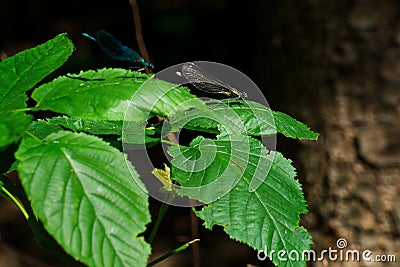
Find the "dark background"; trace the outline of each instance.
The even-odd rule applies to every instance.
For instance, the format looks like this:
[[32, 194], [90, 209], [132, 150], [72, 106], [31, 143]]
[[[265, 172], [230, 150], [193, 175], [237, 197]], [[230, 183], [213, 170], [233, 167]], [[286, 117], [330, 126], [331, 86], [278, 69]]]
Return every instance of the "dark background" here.
[[[400, 249], [400, 212], [399, 208], [400, 160], [399, 122], [400, 108], [400, 6], [397, 1], [319, 1], [315, 0], [297, 1], [231, 1], [223, 0], [191, 1], [179, 0], [163, 1], [149, 0], [139, 2], [145, 40], [150, 57], [157, 70], [179, 63], [199, 60], [220, 62], [238, 69], [251, 78], [263, 92], [273, 109], [283, 111], [304, 122], [322, 135], [317, 142], [301, 142], [278, 137], [278, 150], [293, 160], [311, 212], [302, 216], [302, 224], [311, 232], [314, 242], [313, 248], [318, 251], [335, 246], [337, 238], [346, 238], [351, 249], [370, 249], [376, 254], [396, 254]], [[127, 1], [24, 1], [2, 0], [0, 21], [1, 25], [0, 52], [3, 58], [46, 41], [61, 32], [68, 32], [76, 47], [74, 55], [56, 74], [62, 74], [107, 66], [118, 67], [121, 63], [108, 58], [96, 44], [81, 36], [82, 31], [93, 35], [99, 28], [109, 31], [124, 43], [137, 50], [131, 7]], [[2, 200], [0, 208], [1, 237], [0, 266], [45, 266], [28, 264], [21, 260], [22, 252], [55, 266], [60, 266], [57, 261], [37, 248], [22, 217], [11, 203]], [[218, 227], [212, 232], [200, 228], [201, 266], [245, 266], [250, 263], [259, 266], [268, 266], [266, 262], [258, 262], [255, 251], [231, 240]], [[190, 225], [189, 210], [182, 208], [171, 208], [162, 225], [159, 237], [155, 240], [153, 251], [158, 255], [171, 250], [190, 239]], [[190, 249], [171, 258], [161, 266], [192, 266]], [[308, 266], [367, 266], [363, 263], [318, 262]], [[152, 200], [154, 215], [160, 204]], [[375, 263], [368, 266], [396, 266], [388, 264]]]

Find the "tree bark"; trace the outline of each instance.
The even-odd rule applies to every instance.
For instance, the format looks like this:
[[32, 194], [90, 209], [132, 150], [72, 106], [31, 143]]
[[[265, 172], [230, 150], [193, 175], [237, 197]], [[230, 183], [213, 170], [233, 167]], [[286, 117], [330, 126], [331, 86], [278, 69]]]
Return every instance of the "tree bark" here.
[[[305, 122], [321, 134], [319, 141], [292, 143], [283, 140], [278, 145], [278, 150], [284, 141], [284, 152], [293, 152], [295, 164], [299, 172], [299, 178], [303, 185], [310, 212], [302, 217], [302, 224], [311, 232], [314, 242], [313, 249], [319, 252], [327, 248], [338, 249], [335, 242], [340, 238], [346, 239], [347, 247], [343, 249], [371, 250], [374, 256], [380, 254], [394, 254], [400, 261], [400, 196], [400, 44], [400, 5], [395, 1], [310, 1], [275, 4], [259, 1], [257, 11], [265, 12], [258, 23], [260, 37], [259, 58], [267, 58], [269, 62], [258, 62], [259, 80], [270, 88], [266, 93], [274, 109], [281, 110]], [[396, 263], [381, 262], [330, 261], [326, 258], [325, 262], [310, 262], [308, 266], [397, 266]]]

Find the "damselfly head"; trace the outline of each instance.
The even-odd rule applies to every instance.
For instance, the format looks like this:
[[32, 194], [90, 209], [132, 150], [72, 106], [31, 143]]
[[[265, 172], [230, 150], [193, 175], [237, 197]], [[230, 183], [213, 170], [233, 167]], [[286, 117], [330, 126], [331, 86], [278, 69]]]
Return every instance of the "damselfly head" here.
[[247, 98], [247, 93], [245, 92], [240, 91], [235, 88], [231, 88], [230, 91], [231, 98], [232, 97], [240, 99]]
[[247, 98], [248, 97], [247, 93], [243, 91], [243, 92], [238, 91], [238, 94], [240, 98]]

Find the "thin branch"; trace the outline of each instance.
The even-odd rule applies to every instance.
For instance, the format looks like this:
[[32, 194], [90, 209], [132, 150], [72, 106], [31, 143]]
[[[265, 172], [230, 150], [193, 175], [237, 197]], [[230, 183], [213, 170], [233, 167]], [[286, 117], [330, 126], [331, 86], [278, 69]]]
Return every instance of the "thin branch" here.
[[154, 240], [156, 234], [158, 230], [162, 220], [165, 214], [168, 209], [169, 205], [165, 203], [163, 203], [160, 208], [157, 218], [157, 219], [150, 234], [148, 239], [148, 243], [152, 244], [152, 243]]
[[[135, 25], [136, 37], [141, 55], [148, 63], [150, 60], [145, 44], [143, 36], [140, 15], [139, 8], [136, 0], [129, 0], [132, 10]], [[193, 267], [200, 267], [200, 252], [199, 247], [197, 243], [192, 241], [188, 243], [189, 245], [193, 243], [192, 249], [193, 257]], [[190, 213], [191, 220], [192, 238], [197, 242], [198, 232], [198, 220], [192, 210]], [[171, 133], [168, 138], [172, 143], [178, 143], [176, 137]], [[152, 235], [151, 240], [155, 237]], [[151, 263], [155, 265], [155, 262]]]
[[150, 62], [150, 60], [145, 44], [142, 32], [142, 28], [140, 16], [139, 8], [137, 3], [136, 0], [129, 0], [129, 2], [132, 8], [132, 10], [134, 21], [136, 34], [136, 38], [138, 43], [139, 49], [142, 56], [147, 62]]

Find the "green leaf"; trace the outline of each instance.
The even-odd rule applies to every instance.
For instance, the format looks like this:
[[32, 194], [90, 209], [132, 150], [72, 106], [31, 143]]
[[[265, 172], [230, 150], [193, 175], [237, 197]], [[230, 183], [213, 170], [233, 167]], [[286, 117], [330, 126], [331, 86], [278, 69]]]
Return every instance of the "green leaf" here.
[[64, 129], [65, 128], [75, 132], [83, 132], [92, 134], [97, 135], [121, 135], [123, 122], [121, 121], [94, 120], [87, 120], [75, 118], [64, 116], [60, 116], [45, 120], [38, 120], [33, 122], [27, 131], [31, 133], [39, 138], [43, 139], [51, 133], [54, 133]]
[[[68, 75], [57, 78], [53, 81], [47, 84], [42, 85], [33, 92], [32, 97], [37, 101], [36, 110], [51, 110], [56, 112], [83, 119], [108, 120], [131, 120], [144, 122], [155, 114], [163, 116], [166, 115], [178, 105], [187, 100], [196, 98], [184, 89], [163, 81], [155, 79], [148, 79], [152, 76], [150, 75], [123, 69], [103, 69], [96, 71], [89, 71], [83, 72], [78, 75]], [[127, 110], [130, 111], [126, 117]]]
[[[204, 102], [199, 99], [195, 96], [191, 94], [184, 88], [159, 79], [149, 79], [137, 92], [132, 99], [124, 119], [123, 136], [123, 140], [124, 144], [140, 145], [146, 143], [157, 142], [159, 138], [154, 137], [147, 126], [147, 120], [157, 115], [159, 121], [164, 120], [164, 117], [174, 117], [174, 114], [181, 114], [193, 108], [201, 108], [205, 107]], [[168, 135], [169, 131], [171, 130], [168, 124], [169, 119], [166, 124], [163, 132], [158, 132], [155, 130], [159, 135], [164, 136]]]
[[36, 214], [46, 229], [65, 250], [76, 259], [89, 266], [145, 266], [150, 252], [150, 247], [139, 234], [143, 232], [150, 219], [148, 208], [148, 197], [144, 187], [132, 165], [127, 161], [126, 156], [96, 137], [81, 133], [59, 132], [50, 135], [43, 141], [32, 139], [24, 139], [15, 155], [20, 162], [18, 170], [21, 181]]
[[[168, 149], [168, 153], [174, 158], [171, 162], [172, 172], [171, 178], [183, 186], [178, 193], [188, 195], [192, 198], [200, 200], [203, 202], [208, 203], [215, 201], [230, 191], [244, 173], [243, 167], [248, 160], [249, 154], [245, 155], [234, 152], [241, 151], [248, 151], [249, 149], [246, 135], [231, 135], [228, 140], [221, 139], [214, 140], [198, 137], [191, 142], [190, 147], [178, 146], [173, 146]], [[233, 155], [232, 159], [229, 155]], [[243, 156], [243, 158], [235, 156]]]
[[37, 101], [36, 110], [51, 110], [60, 113], [66, 114], [72, 117], [87, 119], [96, 119], [123, 120], [123, 116], [128, 106], [129, 101], [137, 89], [149, 76], [141, 73], [122, 69], [103, 69], [96, 71], [90, 70], [76, 75], [72, 74], [59, 77], [49, 83], [43, 85], [36, 89], [32, 94], [32, 98]]
[[41, 120], [41, 119], [31, 123], [30, 127], [26, 130], [26, 135], [24, 136], [29, 138], [32, 136], [36, 136], [34, 137], [41, 139], [45, 139], [49, 134], [54, 133], [64, 130], [63, 129], [59, 124], [55, 124], [51, 123], [51, 119], [49, 120]]
[[82, 132], [89, 133], [95, 135], [121, 135], [122, 131], [123, 121], [97, 120], [86, 120], [77, 118], [73, 118], [65, 116], [61, 116], [59, 117], [54, 117], [49, 120], [49, 124], [62, 126], [76, 132]]
[[203, 107], [204, 103], [194, 95], [190, 94], [187, 89], [165, 81], [160, 79], [149, 79], [140, 89], [131, 100], [130, 106], [125, 117], [125, 121], [142, 122], [155, 115], [161, 116], [165, 117], [177, 112], [197, 107]]
[[[221, 136], [216, 140], [209, 140], [202, 138], [195, 139], [189, 147], [171, 147], [168, 151], [173, 158], [171, 178], [179, 182], [182, 187], [177, 193], [205, 202], [209, 204], [196, 214], [204, 219], [206, 228], [210, 228], [214, 225], [221, 225], [231, 238], [247, 244], [257, 250], [267, 252], [284, 250], [288, 253], [295, 250], [300, 255], [304, 250], [308, 250], [312, 242], [310, 236], [305, 229], [299, 226], [299, 214], [308, 212], [299, 182], [293, 178], [296, 174], [290, 160], [285, 159], [279, 152], [269, 151], [257, 140], [239, 135], [231, 135], [229, 136]], [[305, 266], [305, 261], [280, 261], [276, 254], [272, 254], [272, 261], [279, 266]]]
[[182, 127], [192, 130], [217, 134], [223, 132], [240, 133], [244, 133], [251, 136], [270, 136], [279, 133], [291, 138], [314, 140], [318, 139], [318, 134], [312, 131], [304, 124], [294, 119], [288, 115], [280, 112], [273, 111], [269, 108], [253, 101], [239, 102], [228, 102], [227, 100], [219, 101], [207, 101], [207, 106], [191, 110], [190, 112], [184, 111], [179, 112], [173, 115], [171, 119], [172, 131], [176, 131]]
[[74, 46], [66, 34], [59, 34], [54, 39], [50, 40], [45, 43], [34, 48], [23, 51], [5, 60], [0, 63], [0, 71], [1, 75], [0, 84], [1, 91], [0, 95], [0, 99], [7, 99], [12, 100], [12, 97], [16, 96], [30, 89], [45, 77], [63, 64], [73, 52]]
[[283, 134], [287, 137], [294, 138], [310, 140], [317, 140], [319, 135], [319, 134], [312, 131], [304, 124], [294, 119], [288, 115], [287, 114], [275, 111], [272, 111], [275, 122], [277, 129], [278, 132]]
[[33, 117], [31, 115], [27, 115], [23, 112], [17, 110], [25, 107], [26, 96], [21, 95], [20, 96], [14, 97], [7, 105], [5, 100], [0, 102], [0, 133], [1, 131], [0, 140], [0, 147], [4, 147], [14, 142], [18, 141], [21, 137], [23, 133], [29, 126], [31, 122]]
[[0, 63], [0, 132], [2, 133], [0, 137], [0, 147], [1, 147], [16, 141], [20, 138], [24, 130], [27, 129], [33, 117], [25, 114], [22, 110], [26, 107], [25, 103], [27, 99], [25, 92], [30, 89], [46, 76], [59, 67], [66, 61], [71, 54], [74, 48], [71, 42], [65, 34], [60, 34], [53, 39], [43, 44], [31, 49], [22, 52], [1, 62]]
[[[123, 121], [94, 120], [73, 118], [65, 116], [60, 116], [45, 120], [38, 120], [33, 122], [27, 130], [27, 136], [33, 135], [40, 139], [43, 139], [50, 134], [66, 129], [76, 132], [83, 132], [101, 136], [101, 137], [109, 142], [120, 150], [121, 144]], [[159, 143], [160, 139], [159, 133], [155, 130], [146, 130], [146, 135], [144, 141], [138, 144], [145, 144], [149, 146]]]
[[244, 123], [249, 135], [256, 136], [266, 136], [279, 133], [287, 137], [291, 138], [311, 140], [315, 140], [318, 138], [318, 134], [310, 130], [310, 128], [288, 115], [283, 113], [271, 110], [270, 108], [253, 101], [246, 101], [246, 106], [239, 105], [235, 105], [232, 107]]

